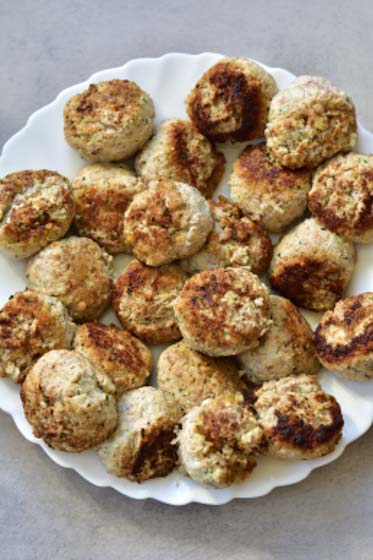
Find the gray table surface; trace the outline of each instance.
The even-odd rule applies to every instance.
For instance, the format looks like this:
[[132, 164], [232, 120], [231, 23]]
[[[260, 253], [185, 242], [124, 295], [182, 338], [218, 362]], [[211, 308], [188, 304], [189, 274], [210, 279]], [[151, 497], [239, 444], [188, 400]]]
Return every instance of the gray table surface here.
[[[350, 446], [338, 461], [313, 473], [307, 480], [297, 485], [276, 490], [266, 497], [254, 500], [237, 500], [222, 507], [208, 507], [194, 504], [177, 508], [150, 501], [132, 501], [109, 489], [95, 488], [72, 472], [58, 467], [37, 447], [24, 440], [15, 427], [11, 418], [0, 412], [0, 556], [1, 560], [36, 559], [72, 560], [99, 559], [227, 559], [347, 559], [360, 560], [373, 558], [373, 430]], [[311, 73], [327, 76], [352, 95], [356, 103], [360, 119], [366, 127], [373, 129], [373, 5], [371, 0], [251, 1], [247, 0], [220, 2], [215, 0], [169, 1], [52, 1], [43, 0], [7, 2], [0, 0], [0, 146], [19, 129], [34, 110], [51, 101], [61, 89], [85, 79], [94, 71], [119, 65], [134, 57], [157, 56], [172, 51], [196, 53], [209, 50], [229, 54], [250, 56], [270, 65], [285, 67], [296, 74]]]

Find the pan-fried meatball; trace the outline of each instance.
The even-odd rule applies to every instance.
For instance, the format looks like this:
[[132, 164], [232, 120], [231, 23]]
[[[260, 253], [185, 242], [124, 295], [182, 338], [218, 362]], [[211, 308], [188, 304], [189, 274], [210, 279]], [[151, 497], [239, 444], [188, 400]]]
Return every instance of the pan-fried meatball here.
[[341, 298], [352, 274], [355, 262], [355, 249], [353, 243], [329, 231], [321, 225], [313, 217], [301, 223], [284, 236], [275, 248], [273, 258], [269, 269], [270, 279], [273, 288], [296, 304], [305, 308], [317, 311], [333, 308], [336, 301]]
[[163, 122], [158, 128], [155, 134], [136, 158], [135, 165], [137, 173], [143, 180], [148, 181], [160, 176], [164, 176], [178, 182], [186, 183], [196, 187], [205, 197], [211, 197], [223, 174], [225, 166], [225, 158], [223, 154], [215, 149], [214, 145], [197, 130], [191, 122], [179, 119], [171, 119]]
[[71, 97], [66, 104], [64, 111], [64, 127], [65, 137], [68, 143], [79, 152], [82, 157], [89, 161], [98, 162], [120, 161], [133, 155], [148, 141], [153, 129], [153, 122], [155, 114], [153, 101], [150, 96], [135, 83], [127, 80], [116, 79], [92, 84], [84, 91]]
[[373, 292], [368, 292], [355, 296], [351, 296], [339, 301], [333, 311], [326, 311], [315, 333], [315, 341], [318, 358], [325, 367], [349, 379], [360, 381], [373, 379]]
[[64, 236], [69, 228], [74, 216], [74, 202], [69, 180], [56, 172], [43, 169], [41, 170], [26, 170], [9, 174], [0, 180], [0, 247], [10, 255], [19, 258], [28, 257], [38, 252], [50, 242], [57, 240]]
[[201, 133], [218, 142], [224, 142], [228, 141], [241, 142], [254, 139], [263, 136], [270, 100], [277, 93], [277, 86], [273, 77], [254, 61], [242, 57], [228, 58], [222, 59], [204, 73], [186, 99], [186, 106], [189, 116]]

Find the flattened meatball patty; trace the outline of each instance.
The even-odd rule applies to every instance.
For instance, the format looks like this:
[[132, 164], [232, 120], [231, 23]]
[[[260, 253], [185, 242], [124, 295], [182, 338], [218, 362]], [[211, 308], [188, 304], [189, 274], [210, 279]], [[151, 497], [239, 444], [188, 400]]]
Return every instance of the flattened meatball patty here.
[[125, 328], [145, 342], [157, 344], [178, 340], [181, 336], [175, 317], [174, 308], [174, 303], [186, 280], [187, 276], [181, 268], [175, 265], [171, 265], [158, 268], [147, 267], [138, 261], [132, 261], [123, 271], [116, 280], [113, 298], [113, 307], [118, 318]]
[[140, 483], [155, 477], [162, 477], [167, 475], [175, 468], [177, 457], [176, 445], [171, 444], [175, 437], [174, 431], [180, 419], [181, 412], [176, 405], [171, 402], [163, 392], [151, 387], [143, 387], [124, 393], [118, 403], [119, 413], [119, 423], [118, 428], [111, 438], [99, 447], [98, 454], [109, 473]]
[[64, 127], [65, 137], [68, 143], [79, 152], [82, 157], [89, 161], [98, 162], [120, 161], [134, 155], [145, 143], [149, 138], [152, 132], [155, 113], [152, 98], [134, 82], [116, 79], [92, 84], [86, 90], [71, 97], [66, 104], [64, 111]]
[[136, 196], [126, 211], [124, 218], [124, 241], [129, 250], [140, 260], [151, 266], [160, 266], [196, 253], [204, 244], [213, 226], [213, 222], [208, 201], [192, 186], [163, 178], [149, 183], [149, 188]]
[[373, 243], [373, 155], [352, 153], [344, 155], [338, 155], [317, 169], [313, 177], [312, 188], [309, 194], [309, 207], [313, 215], [324, 225], [329, 229], [353, 241], [361, 243]]
[[318, 311], [332, 308], [337, 300], [341, 298], [348, 284], [352, 274], [355, 262], [355, 249], [353, 243], [329, 231], [321, 225], [313, 217], [301, 223], [284, 236], [275, 248], [269, 271], [270, 279], [273, 288], [296, 304], [305, 308]]
[[38, 252], [50, 242], [57, 240], [65, 235], [71, 224], [75, 210], [73, 197], [69, 180], [56, 172], [43, 169], [41, 170], [28, 170], [11, 173], [0, 180], [0, 247], [11, 256], [18, 258], [28, 257]]
[[23, 381], [32, 365], [44, 354], [50, 350], [62, 348], [70, 348], [75, 332], [75, 326], [62, 303], [54, 297], [28, 290], [13, 295], [0, 311], [0, 377], [8, 376], [15, 382], [19, 383]]
[[232, 173], [229, 180], [230, 190], [232, 199], [242, 211], [248, 214], [265, 229], [275, 233], [279, 232], [304, 213], [307, 205], [307, 194], [311, 185], [311, 172], [306, 169], [291, 170], [283, 167], [272, 161], [268, 154], [265, 143], [246, 147], [234, 163]]
[[209, 236], [207, 242], [199, 252], [186, 259], [182, 264], [188, 272], [193, 273], [205, 270], [230, 266], [245, 266], [258, 275], [268, 268], [272, 255], [272, 243], [266, 232], [249, 217], [243, 214], [238, 207], [232, 204], [224, 196], [219, 196], [219, 201], [210, 201], [211, 212], [215, 223], [214, 229]]
[[74, 320], [81, 322], [98, 318], [104, 311], [110, 302], [112, 285], [112, 257], [93, 241], [87, 238], [72, 237], [52, 243], [35, 256], [28, 262], [27, 269], [28, 284], [32, 289], [57, 297], [67, 308]]
[[222, 59], [204, 73], [186, 99], [186, 107], [189, 116], [201, 133], [218, 142], [224, 142], [228, 141], [241, 142], [263, 136], [270, 99], [277, 93], [277, 85], [272, 76], [252, 60], [241, 57]]
[[32, 427], [35, 437], [44, 439], [47, 444], [55, 449], [71, 452], [80, 452], [98, 445], [108, 437], [116, 427], [118, 420], [115, 398], [111, 394], [114, 388], [109, 379], [103, 374], [95, 370], [88, 360], [77, 352], [65, 350], [54, 350], [47, 353], [37, 361], [23, 383], [21, 393], [25, 414]]
[[72, 185], [76, 206], [75, 225], [80, 236], [90, 237], [111, 254], [119, 253], [128, 251], [123, 238], [123, 220], [125, 211], [135, 195], [143, 191], [146, 186], [123, 164], [94, 164], [84, 167], [73, 180]]
[[315, 376], [304, 374], [266, 382], [260, 388], [256, 389], [252, 401], [258, 414], [258, 421], [264, 431], [267, 441], [269, 454], [277, 458], [286, 460], [301, 459], [311, 459], [323, 456], [333, 451], [341, 436], [344, 422], [340, 407], [335, 398], [323, 391]]
[[268, 290], [258, 277], [245, 268], [229, 268], [217, 269], [196, 274], [186, 282], [175, 304], [175, 313], [178, 325], [183, 336], [188, 344], [194, 349], [211, 356], [226, 356], [238, 354], [259, 344], [259, 339], [268, 329], [271, 323], [269, 316], [269, 294]]
[[261, 340], [257, 348], [249, 350], [238, 356], [240, 362], [249, 380], [257, 384], [273, 379], [277, 379], [291, 375], [305, 373], [317, 373], [320, 367], [314, 346], [312, 330], [302, 315], [292, 303], [284, 298], [276, 296], [270, 296], [270, 304], [272, 324]]
[[217, 151], [212, 143], [202, 135], [198, 131], [191, 122], [179, 119], [171, 119], [163, 122], [158, 128], [156, 133], [146, 145], [137, 157], [135, 163], [136, 170], [139, 176], [146, 181], [162, 176], [169, 178], [175, 181], [189, 184], [195, 187], [206, 197], [211, 197], [224, 172], [225, 164], [225, 158], [223, 154]]
[[325, 367], [349, 379], [360, 381], [373, 379], [373, 292], [368, 292], [355, 296], [351, 296], [339, 301], [333, 310], [325, 313], [315, 333], [315, 341], [318, 358]]
[[282, 166], [293, 168], [307, 167], [312, 168], [339, 152], [352, 150], [357, 141], [357, 124], [354, 104], [351, 99], [343, 92], [334, 87], [331, 82], [323, 78], [311, 76], [300, 76], [286, 88], [281, 91], [272, 99], [268, 116], [268, 123], [265, 131], [268, 149], [275, 160]]

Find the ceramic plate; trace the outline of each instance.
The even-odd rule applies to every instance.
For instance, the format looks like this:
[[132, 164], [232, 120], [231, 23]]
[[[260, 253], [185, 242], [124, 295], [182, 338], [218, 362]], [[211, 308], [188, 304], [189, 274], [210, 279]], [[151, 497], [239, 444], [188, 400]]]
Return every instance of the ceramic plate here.
[[[340, 379], [331, 373], [323, 371], [320, 375], [322, 386], [336, 397], [341, 405], [345, 421], [343, 437], [333, 453], [325, 457], [309, 461], [281, 462], [265, 457], [260, 458], [253, 474], [247, 481], [226, 489], [216, 490], [207, 488], [184, 477], [175, 472], [165, 478], [150, 480], [141, 485], [108, 475], [93, 450], [76, 455], [53, 450], [42, 441], [35, 438], [24, 416], [19, 395], [19, 387], [6, 379], [0, 379], [0, 407], [12, 416], [18, 428], [25, 438], [41, 446], [50, 458], [61, 466], [70, 468], [95, 485], [112, 487], [122, 494], [138, 499], [153, 498], [166, 503], [178, 505], [194, 502], [209, 504], [223, 504], [237, 497], [248, 498], [263, 496], [276, 487], [295, 483], [307, 477], [312, 470], [333, 461], [341, 455], [347, 444], [359, 437], [371, 426], [373, 418], [373, 382], [357, 383]], [[117, 78], [129, 79], [136, 82], [154, 98], [156, 109], [156, 123], [171, 117], [185, 117], [184, 98], [204, 71], [216, 62], [222, 55], [207, 53], [196, 55], [172, 53], [159, 58], [149, 58], [130, 61], [121, 67], [98, 72], [86, 81], [62, 91], [53, 102], [33, 114], [29, 119], [25, 127], [6, 143], [0, 162], [0, 177], [10, 172], [28, 168], [47, 168], [56, 170], [71, 179], [86, 163], [65, 142], [63, 132], [63, 107], [72, 95], [85, 89], [90, 83]], [[14, 262], [0, 254], [1, 283], [0, 288], [0, 305], [4, 304], [8, 297], [25, 286], [24, 262]], [[373, 288], [373, 247], [358, 247], [358, 263], [347, 294], [356, 294]], [[229, 194], [226, 185], [232, 163], [243, 146], [224, 148], [228, 162], [227, 169], [217, 193]], [[289, 84], [295, 76], [280, 68], [270, 68], [263, 65], [275, 78], [280, 89]], [[359, 126], [360, 137], [358, 151], [373, 152], [373, 135]], [[115, 257], [115, 268], [119, 273], [128, 257]], [[306, 312], [306, 316], [313, 326], [318, 322], [320, 315]], [[110, 311], [104, 318], [105, 322], [115, 321]], [[156, 358], [161, 348], [153, 348]]]

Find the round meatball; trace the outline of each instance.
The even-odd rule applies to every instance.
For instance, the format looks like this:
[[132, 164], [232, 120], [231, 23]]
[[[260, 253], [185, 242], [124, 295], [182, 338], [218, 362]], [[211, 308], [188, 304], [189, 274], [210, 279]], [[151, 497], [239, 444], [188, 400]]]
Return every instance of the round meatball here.
[[339, 301], [333, 311], [326, 311], [315, 333], [315, 341], [317, 354], [320, 361], [325, 367], [349, 379], [360, 381], [373, 379], [373, 292], [368, 292], [355, 296], [351, 296]]
[[293, 170], [284, 168], [272, 161], [268, 154], [265, 144], [246, 147], [234, 163], [232, 172], [229, 181], [231, 198], [243, 212], [248, 214], [265, 229], [274, 233], [280, 232], [288, 225], [303, 214], [307, 205], [307, 194], [311, 185], [311, 172], [306, 169]]
[[138, 261], [132, 261], [123, 271], [117, 279], [114, 286], [113, 305], [115, 312], [123, 327], [144, 341], [153, 344], [159, 344], [178, 340], [181, 336], [175, 317], [174, 304], [187, 278], [185, 273], [179, 266], [171, 265], [158, 268], [147, 267]]
[[213, 226], [213, 221], [207, 200], [193, 186], [163, 178], [149, 183], [149, 189], [137, 195], [129, 206], [124, 217], [124, 241], [132, 254], [149, 266], [160, 266], [196, 253], [204, 244]]
[[188, 272], [193, 273], [205, 270], [230, 266], [244, 266], [257, 274], [264, 271], [269, 265], [272, 255], [272, 244], [271, 240], [265, 231], [249, 217], [243, 214], [238, 207], [232, 204], [224, 196], [219, 196], [219, 201], [209, 201], [214, 222], [214, 228], [205, 244], [199, 252], [186, 259], [182, 264]]
[[239, 377], [237, 366], [230, 358], [213, 358], [191, 349], [183, 340], [170, 346], [161, 353], [157, 366], [157, 384], [160, 389], [168, 392], [184, 411], [200, 405], [207, 397], [216, 397], [231, 393], [243, 392], [246, 387]]
[[135, 195], [143, 191], [145, 187], [124, 164], [93, 164], [83, 168], [73, 181], [72, 185], [76, 206], [75, 225], [80, 236], [90, 237], [111, 254], [129, 252], [123, 240], [123, 218], [126, 210]]
[[75, 332], [75, 326], [62, 303], [53, 297], [32, 291], [28, 290], [13, 295], [0, 311], [0, 377], [8, 377], [17, 383], [22, 382], [28, 373], [32, 365], [45, 353], [54, 349], [70, 348]]
[[112, 258], [91, 239], [80, 237], [71, 237], [52, 243], [29, 261], [27, 267], [28, 286], [37, 291], [57, 297], [67, 308], [74, 320], [80, 322], [92, 320], [99, 317], [104, 311], [110, 302], [112, 285]]
[[277, 92], [277, 86], [273, 77], [254, 61], [242, 57], [228, 58], [222, 59], [204, 73], [186, 99], [186, 107], [189, 116], [201, 133], [218, 142], [224, 142], [228, 141], [241, 142], [263, 136], [270, 100]]
[[118, 403], [119, 413], [119, 424], [117, 429], [109, 440], [103, 443], [98, 450], [98, 454], [108, 472], [116, 476], [126, 478], [140, 483], [152, 478], [166, 476], [175, 468], [177, 457], [177, 450], [173, 442], [175, 435], [174, 431], [180, 419], [181, 412], [175, 404], [170, 401], [166, 394], [152, 387], [142, 387], [123, 394]]
[[352, 242], [344, 239], [329, 231], [317, 222], [315, 218], [310, 218], [298, 225], [283, 237], [275, 248], [269, 271], [271, 284], [280, 294], [288, 298], [296, 304], [305, 308], [317, 311], [333, 308], [336, 301], [341, 298], [352, 274], [355, 262], [355, 249]]
[[309, 207], [313, 215], [330, 230], [358, 243], [373, 243], [373, 155], [351, 153], [344, 155], [338, 155], [318, 168], [313, 177], [312, 188], [309, 194]]
[[150, 375], [152, 356], [150, 350], [140, 341], [129, 333], [113, 325], [106, 325], [95, 322], [91, 322], [78, 326], [74, 342], [74, 349], [87, 358], [96, 369], [100, 370], [108, 376], [115, 386], [117, 395], [121, 395], [125, 391], [142, 386]]
[[312, 331], [309, 325], [297, 308], [289, 300], [276, 296], [270, 296], [270, 305], [272, 324], [261, 340], [258, 347], [240, 354], [238, 357], [248, 379], [254, 383], [260, 384], [271, 379], [277, 379], [291, 375], [305, 373], [317, 373], [320, 367], [315, 350]]
[[80, 452], [96, 446], [109, 437], [116, 427], [118, 420], [116, 401], [112, 394], [113, 386], [107, 377], [93, 368], [89, 361], [83, 356], [75, 351], [63, 350], [52, 350], [39, 359], [28, 374], [23, 384], [21, 392], [25, 415], [32, 427], [35, 437], [42, 438], [51, 447], [58, 450], [70, 452]]
[[179, 456], [182, 470], [193, 479], [199, 482], [215, 488], [223, 488], [246, 478], [252, 471], [256, 464], [255, 457], [261, 450], [263, 443], [263, 432], [250, 408], [244, 401], [242, 395], [223, 396], [206, 400], [198, 407], [194, 408], [186, 414], [182, 420], [182, 427], [178, 434], [177, 441], [179, 445]]
[[57, 240], [65, 235], [73, 219], [75, 210], [73, 197], [69, 180], [56, 172], [43, 169], [41, 170], [26, 170], [9, 174], [0, 180], [0, 247], [11, 256], [18, 258], [28, 257], [38, 252], [50, 242]]
[[259, 339], [268, 329], [271, 323], [269, 316], [269, 292], [267, 288], [258, 277], [245, 268], [230, 268], [201, 272], [188, 279], [175, 303], [175, 314], [181, 332], [187, 343], [194, 349], [210, 356], [226, 356], [238, 354], [259, 344]]
[[128, 80], [121, 80], [117, 79], [92, 84], [84, 91], [71, 97], [66, 104], [64, 111], [64, 131], [67, 142], [80, 153], [82, 157], [89, 161], [98, 162], [120, 161], [134, 155], [146, 143], [152, 132], [155, 113], [153, 101], [150, 96], [135, 83]]
[[307, 167], [312, 168], [339, 152], [352, 150], [357, 141], [357, 124], [354, 104], [351, 99], [342, 91], [334, 87], [331, 82], [323, 78], [310, 76], [301, 76], [292, 82], [289, 86], [278, 93], [272, 100], [270, 107], [267, 126], [265, 131], [269, 152], [279, 164], [286, 167], [295, 168]]
[[340, 407], [335, 398], [323, 391], [315, 376], [303, 374], [266, 382], [254, 392], [251, 399], [258, 414], [258, 421], [264, 431], [268, 445], [268, 453], [274, 457], [287, 460], [302, 459], [311, 459], [323, 456], [333, 451], [341, 436], [344, 422]]
[[158, 128], [155, 134], [137, 157], [135, 163], [136, 170], [142, 179], [148, 181], [160, 176], [165, 176], [175, 181], [189, 184], [195, 187], [206, 197], [211, 197], [222, 177], [225, 166], [225, 158], [223, 154], [217, 151], [212, 143], [197, 131], [191, 122], [179, 119], [170, 119], [162, 123]]

